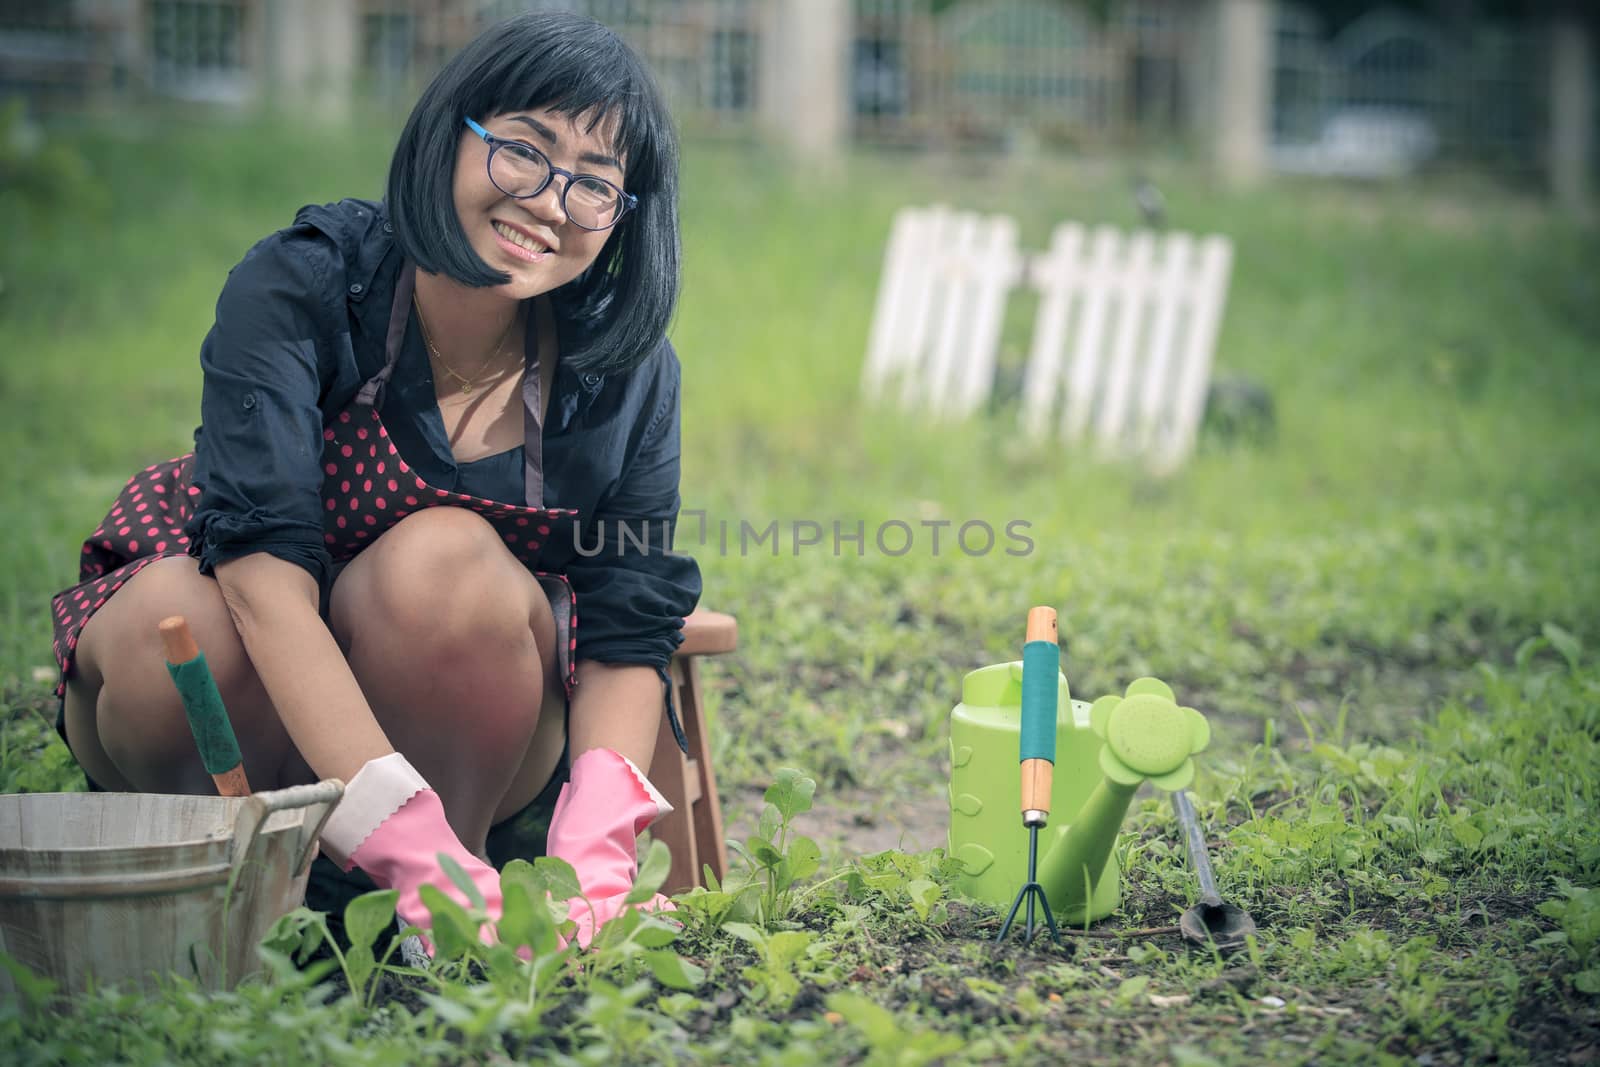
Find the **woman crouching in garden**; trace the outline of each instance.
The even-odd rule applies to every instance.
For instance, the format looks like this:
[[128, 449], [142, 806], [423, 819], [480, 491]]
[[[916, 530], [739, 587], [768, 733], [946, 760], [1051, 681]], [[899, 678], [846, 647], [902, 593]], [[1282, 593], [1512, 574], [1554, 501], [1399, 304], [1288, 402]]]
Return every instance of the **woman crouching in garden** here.
[[187, 616], [215, 675], [255, 789], [340, 777], [347, 790], [325, 830], [309, 903], [325, 908], [368, 884], [341, 873], [357, 870], [398, 894], [401, 920], [428, 925], [418, 890], [430, 883], [463, 902], [435, 858], [442, 852], [463, 866], [498, 916], [499, 876], [487, 860], [498, 829], [548, 820], [547, 852], [571, 862], [590, 905], [572, 904], [582, 942], [620, 910], [636, 869], [636, 836], [665, 809], [645, 775], [663, 717], [677, 733], [665, 668], [700, 593], [697, 567], [663, 543], [679, 506], [679, 364], [664, 335], [679, 285], [675, 142], [663, 103], [641, 61], [608, 29], [575, 15], [529, 14], [492, 27], [452, 60], [424, 92], [399, 139], [383, 203], [355, 200], [302, 209], [291, 226], [259, 242], [229, 275], [201, 351], [203, 393], [194, 453], [135, 475], [84, 548], [80, 584], [55, 598], [56, 652], [63, 673], [61, 731], [95, 789], [203, 793], [212, 789], [162, 657], [157, 622]]

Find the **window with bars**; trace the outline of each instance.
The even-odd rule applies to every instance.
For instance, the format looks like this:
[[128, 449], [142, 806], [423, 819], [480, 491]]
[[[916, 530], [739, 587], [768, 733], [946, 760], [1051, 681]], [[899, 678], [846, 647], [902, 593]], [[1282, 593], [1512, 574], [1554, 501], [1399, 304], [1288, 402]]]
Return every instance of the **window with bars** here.
[[247, 37], [251, 24], [250, 0], [150, 0], [147, 10], [149, 72], [152, 88], [174, 95], [223, 99], [237, 98], [247, 91], [251, 80]]

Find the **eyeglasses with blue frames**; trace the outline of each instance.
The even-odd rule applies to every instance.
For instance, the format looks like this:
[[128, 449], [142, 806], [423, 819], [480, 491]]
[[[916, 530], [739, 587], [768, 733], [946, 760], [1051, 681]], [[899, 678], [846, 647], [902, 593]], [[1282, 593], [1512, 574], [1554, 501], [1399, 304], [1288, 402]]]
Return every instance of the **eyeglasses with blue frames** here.
[[638, 205], [638, 199], [607, 180], [594, 175], [578, 174], [555, 166], [542, 151], [524, 142], [496, 137], [468, 116], [464, 123], [489, 146], [487, 165], [489, 179], [503, 194], [516, 199], [528, 199], [540, 195], [558, 174], [566, 180], [559, 198], [564, 213], [571, 222], [585, 230], [600, 231], [612, 227]]

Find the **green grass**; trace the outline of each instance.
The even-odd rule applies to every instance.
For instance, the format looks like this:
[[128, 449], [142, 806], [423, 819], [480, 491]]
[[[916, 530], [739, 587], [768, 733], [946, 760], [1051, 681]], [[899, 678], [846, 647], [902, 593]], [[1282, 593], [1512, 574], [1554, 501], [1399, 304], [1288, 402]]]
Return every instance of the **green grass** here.
[[[44, 1020], [0, 1007], [0, 1039], [25, 1062], [458, 1062], [567, 1056], [575, 1062], [1014, 1062], [1538, 1062], [1590, 1055], [1600, 1042], [1596, 956], [1600, 599], [1599, 303], [1600, 241], [1524, 201], [1469, 185], [1367, 189], [1299, 184], [1232, 193], [1185, 169], [1156, 170], [1178, 227], [1229, 234], [1238, 252], [1217, 370], [1261, 382], [1276, 404], [1271, 441], [1208, 435], [1180, 475], [1163, 481], [1017, 438], [1013, 397], [973, 424], [941, 427], [863, 407], [857, 386], [884, 243], [900, 203], [1003, 206], [1020, 218], [1026, 247], [1041, 249], [1058, 219], [1132, 225], [1129, 168], [1038, 160], [975, 179], [970, 166], [917, 158], [856, 160], [830, 180], [757, 152], [692, 144], [684, 153], [686, 288], [672, 335], [685, 364], [684, 507], [705, 512], [712, 543], [679, 542], [702, 558], [708, 605], [740, 615], [741, 651], [707, 665], [719, 776], [729, 818], [754, 828], [760, 789], [784, 766], [806, 767], [819, 784], [815, 805], [795, 825], [823, 843], [824, 866], [754, 940], [699, 910], [674, 949], [705, 974], [694, 990], [669, 991], [637, 955], [612, 950], [524, 1012], [510, 966], [395, 993], [377, 1010], [288, 976], [229, 996], [197, 998], [179, 988], [140, 1006], [108, 993]], [[80, 782], [53, 732], [47, 597], [73, 579], [77, 544], [131, 470], [187, 448], [197, 409], [196, 351], [227, 268], [302, 203], [379, 192], [395, 121], [375, 118], [353, 131], [308, 132], [245, 125], [84, 131], [69, 138], [90, 170], [20, 216], [16, 193], [0, 191], [0, 300], [0, 442], [9, 460], [0, 488], [0, 789], [75, 788]], [[1156, 673], [1220, 726], [1196, 787], [1225, 895], [1254, 913], [1262, 936], [1243, 959], [1188, 953], [1173, 935], [992, 950], [993, 912], [948, 896], [948, 869], [931, 853], [861, 856], [859, 822], [940, 821], [946, 722], [966, 669], [1015, 656], [1027, 606], [1058, 607], [1074, 695], [1091, 698]], [[1154, 796], [1137, 800], [1124, 837], [1125, 904], [1109, 928], [1165, 927], [1194, 897], [1170, 814]], [[956, 526], [1026, 521], [1031, 553], [968, 555], [949, 543]], [[800, 521], [822, 524], [823, 546], [739, 551], [738, 526], [777, 523], [786, 542]], [[913, 551], [893, 558], [872, 543], [881, 522], [916, 527]], [[832, 523], [867, 528], [865, 552], [833, 553]], [[1027, 341], [1022, 307], [1007, 333], [1011, 371]], [[937, 555], [921, 522], [951, 521]]]

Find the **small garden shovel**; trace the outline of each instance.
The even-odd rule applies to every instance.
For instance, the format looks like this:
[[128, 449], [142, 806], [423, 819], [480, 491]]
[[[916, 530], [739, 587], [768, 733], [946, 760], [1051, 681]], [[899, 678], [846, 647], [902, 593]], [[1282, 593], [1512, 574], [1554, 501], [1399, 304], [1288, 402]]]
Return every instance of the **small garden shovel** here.
[[242, 755], [225, 708], [203, 653], [198, 647], [186, 621], [182, 616], [172, 616], [160, 622], [159, 628], [168, 669], [180, 696], [204, 766], [215, 782], [221, 796], [249, 796], [251, 791], [242, 762]]
[[1172, 803], [1183, 833], [1191, 864], [1196, 873], [1201, 888], [1201, 901], [1181, 915], [1179, 927], [1184, 939], [1198, 946], [1213, 945], [1223, 953], [1242, 947], [1247, 937], [1256, 932], [1256, 926], [1251, 916], [1245, 911], [1221, 900], [1218, 893], [1204, 838], [1192, 803], [1186, 791], [1181, 789], [1172, 792]]
[[1004, 941], [1022, 904], [1027, 903], [1024, 942], [1030, 942], [1035, 930], [1035, 903], [1041, 907], [1053, 938], [1059, 942], [1059, 933], [1045, 892], [1037, 879], [1038, 833], [1048, 820], [1052, 790], [1055, 753], [1059, 666], [1059, 649], [1056, 611], [1048, 607], [1034, 607], [1028, 613], [1021, 685], [1020, 738], [1021, 801], [1023, 823], [1029, 832], [1028, 881], [1023, 885], [996, 939], [996, 945]]

